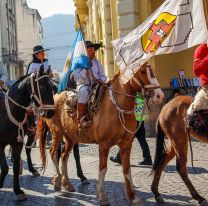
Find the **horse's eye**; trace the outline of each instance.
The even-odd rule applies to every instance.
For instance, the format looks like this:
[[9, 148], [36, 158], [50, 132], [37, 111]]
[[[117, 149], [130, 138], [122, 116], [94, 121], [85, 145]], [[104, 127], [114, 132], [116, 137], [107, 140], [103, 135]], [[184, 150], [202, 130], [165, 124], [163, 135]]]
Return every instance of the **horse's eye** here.
[[146, 72], [144, 71], [139, 72], [142, 74], [146, 74]]

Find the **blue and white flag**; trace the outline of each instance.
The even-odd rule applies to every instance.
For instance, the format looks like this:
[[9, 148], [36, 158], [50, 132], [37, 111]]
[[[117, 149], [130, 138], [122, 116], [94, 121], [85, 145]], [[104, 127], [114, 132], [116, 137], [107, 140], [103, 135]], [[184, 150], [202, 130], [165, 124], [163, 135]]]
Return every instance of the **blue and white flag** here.
[[75, 70], [79, 68], [83, 68], [88, 69], [90, 68], [90, 61], [88, 56], [82, 32], [80, 28], [79, 28], [75, 39], [70, 49], [67, 59], [64, 69], [63, 74], [63, 76], [58, 86], [58, 93], [59, 93], [65, 90], [67, 86], [68, 81], [71, 73]]

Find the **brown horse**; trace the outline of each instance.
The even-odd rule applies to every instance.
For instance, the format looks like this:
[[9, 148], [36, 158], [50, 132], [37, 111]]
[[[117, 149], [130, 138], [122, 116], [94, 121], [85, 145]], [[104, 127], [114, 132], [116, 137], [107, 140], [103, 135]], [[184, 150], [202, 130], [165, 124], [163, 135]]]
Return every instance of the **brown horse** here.
[[[61, 190], [61, 183], [69, 191], [73, 191], [74, 189], [69, 180], [67, 172], [67, 161], [70, 153], [75, 143], [94, 143], [99, 144], [99, 156], [100, 160], [99, 167], [99, 178], [97, 186], [97, 197], [101, 205], [105, 205], [109, 203], [104, 191], [104, 180], [107, 169], [107, 161], [110, 147], [117, 145], [120, 147], [123, 169], [128, 197], [133, 204], [141, 205], [140, 199], [136, 197], [133, 186], [130, 168], [130, 157], [131, 149], [136, 127], [136, 121], [134, 113], [135, 100], [135, 96], [137, 92], [143, 93], [152, 103], [161, 103], [164, 95], [156, 78], [155, 77], [154, 72], [149, 64], [146, 64], [137, 71], [132, 79], [127, 84], [121, 84], [120, 79], [120, 74], [116, 75], [113, 80], [109, 83], [110, 87], [106, 86], [103, 98], [102, 98], [98, 112], [94, 115], [92, 120], [93, 122], [90, 127], [79, 130], [78, 127], [78, 123], [76, 117], [70, 117], [67, 113], [62, 110], [64, 102], [66, 101], [66, 91], [54, 97], [55, 101], [56, 111], [55, 116], [51, 119], [45, 119], [48, 126], [51, 132], [53, 141], [50, 151], [53, 163], [54, 163], [57, 175], [54, 180], [54, 186], [55, 190]], [[61, 155], [62, 161], [62, 177], [59, 170], [57, 158], [57, 149], [64, 136], [65, 148]], [[40, 135], [40, 141], [43, 165], [45, 167], [44, 143], [43, 136]], [[40, 126], [40, 134], [42, 133]], [[112, 124], [114, 128], [112, 131]]]
[[[168, 103], [163, 107], [158, 118], [157, 127], [157, 138], [155, 159], [153, 167], [154, 177], [151, 188], [157, 202], [165, 202], [158, 191], [158, 187], [161, 174], [166, 165], [176, 156], [176, 167], [179, 174], [190, 192], [192, 197], [202, 206], [208, 206], [208, 203], [205, 198], [201, 197], [195, 189], [188, 177], [187, 166], [186, 168], [187, 161], [188, 143], [190, 140], [190, 136], [194, 136], [197, 139], [203, 142], [208, 143], [207, 137], [199, 136], [189, 128], [187, 128], [186, 118], [187, 110], [190, 105], [192, 101], [192, 97], [188, 96], [178, 96]], [[164, 136], [164, 132], [168, 140], [168, 144], [166, 148], [165, 147]]]

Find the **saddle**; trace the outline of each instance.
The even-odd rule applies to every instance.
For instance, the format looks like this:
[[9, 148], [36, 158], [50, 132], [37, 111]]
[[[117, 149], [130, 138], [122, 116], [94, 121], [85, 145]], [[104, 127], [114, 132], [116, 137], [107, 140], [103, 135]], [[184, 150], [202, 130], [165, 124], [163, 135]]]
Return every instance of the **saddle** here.
[[[89, 93], [88, 98], [87, 105], [88, 105], [87, 109], [87, 113], [86, 115], [88, 119], [91, 119], [94, 114], [96, 114], [99, 109], [100, 104], [103, 96], [104, 95], [105, 87], [102, 85], [95, 85], [91, 90]], [[70, 91], [69, 91], [66, 93], [67, 99], [64, 104], [64, 109], [70, 117], [71, 116], [75, 116], [77, 112], [77, 95], [76, 91], [72, 91], [74, 90]]]

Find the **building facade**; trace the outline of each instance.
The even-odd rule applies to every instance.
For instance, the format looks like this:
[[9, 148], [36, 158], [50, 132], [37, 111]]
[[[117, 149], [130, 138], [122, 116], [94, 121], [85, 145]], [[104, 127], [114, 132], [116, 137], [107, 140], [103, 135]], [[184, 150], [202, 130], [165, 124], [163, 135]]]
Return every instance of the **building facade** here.
[[[82, 25], [84, 29], [86, 38], [96, 42], [102, 42], [104, 47], [103, 48], [98, 56], [102, 62], [105, 67], [105, 71], [110, 80], [118, 70], [118, 69], [114, 62], [111, 41], [120, 37], [127, 34], [137, 27], [160, 6], [165, 0], [74, 0], [76, 8], [76, 14], [78, 14], [81, 20]], [[155, 68], [157, 77], [162, 87], [165, 88], [169, 87], [170, 83], [170, 78], [178, 76], [178, 71], [182, 69], [187, 77], [193, 77], [192, 67], [193, 61], [193, 55], [195, 48], [192, 48], [185, 51], [173, 54], [162, 55], [154, 57], [150, 60], [152, 64]], [[75, 27], [78, 28], [78, 21]]]
[[[105, 72], [110, 80], [119, 70], [114, 62], [113, 51], [111, 43], [112, 40], [119, 38], [127, 34], [136, 28], [162, 4], [165, 0], [74, 0], [76, 11], [75, 13], [79, 15], [82, 26], [85, 34], [85, 38], [93, 41], [94, 42], [102, 42], [103, 48], [99, 52], [98, 57], [104, 65]], [[192, 71], [194, 47], [185, 51], [179, 52], [178, 53], [162, 55], [153, 57], [150, 62], [155, 69], [157, 78], [159, 81], [163, 89], [171, 94], [171, 90], [167, 90], [170, 86], [170, 79], [173, 77], [178, 77], [178, 70], [184, 70], [186, 77], [192, 77], [194, 76]], [[147, 111], [148, 120], [146, 124], [148, 128], [147, 132], [147, 136], [154, 136], [155, 121], [162, 106], [152, 106], [151, 108], [151, 115]], [[208, 8], [207, 0], [204, 0], [205, 8]], [[76, 22], [75, 28], [78, 29], [78, 22]]]
[[24, 62], [25, 68], [29, 64], [32, 59], [32, 50], [35, 45], [42, 45], [43, 43], [43, 30], [41, 21], [41, 17], [38, 11], [34, 9], [29, 8], [26, 0], [16, 0], [16, 8], [17, 28], [17, 33], [19, 57], [20, 60]]
[[[2, 60], [2, 42], [1, 39], [3, 39], [1, 38], [1, 22], [0, 22], [0, 60]], [[1, 9], [0, 9], [0, 12], [1, 12]], [[0, 16], [1, 16], [1, 13], [0, 13]], [[1, 8], [1, 7], [0, 7]]]
[[7, 68], [10, 80], [11, 79], [16, 79], [16, 78], [19, 74], [19, 70], [18, 51], [17, 42], [16, 21], [16, 15], [15, 0], [1, 0], [0, 3], [0, 14], [1, 34], [2, 55], [2, 59]]

